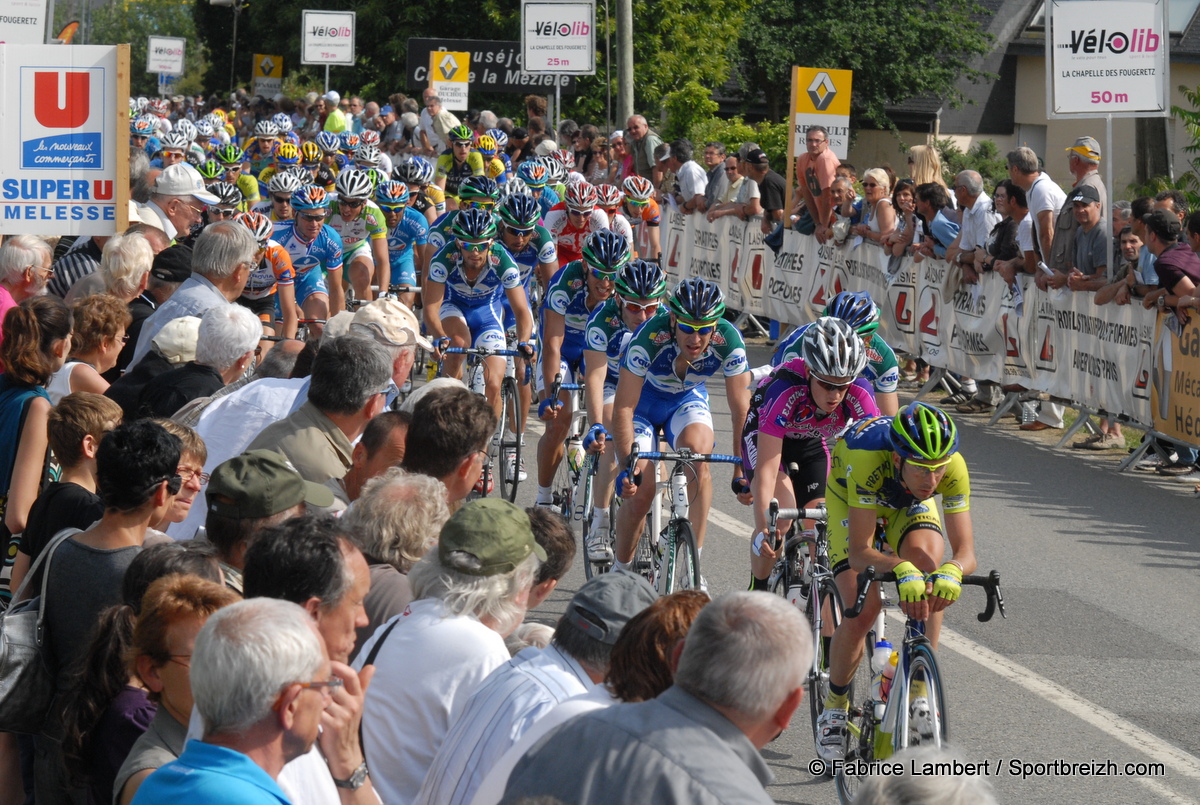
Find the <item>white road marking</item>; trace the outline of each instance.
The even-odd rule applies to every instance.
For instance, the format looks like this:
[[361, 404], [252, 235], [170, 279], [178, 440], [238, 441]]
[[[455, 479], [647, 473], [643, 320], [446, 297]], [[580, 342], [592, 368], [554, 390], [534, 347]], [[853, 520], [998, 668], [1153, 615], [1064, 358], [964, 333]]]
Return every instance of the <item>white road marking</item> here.
[[708, 518], [708, 522], [729, 533], [747, 540], [752, 536], [753, 526], [753, 520], [749, 518], [750, 509], [746, 509], [748, 519], [744, 521], [738, 519], [710, 506]]
[[1158, 801], [1165, 802], [1174, 803], [1174, 805], [1196, 805], [1196, 801], [1179, 794], [1156, 780], [1152, 778], [1136, 778], [1139, 783], [1150, 790], [1158, 799]]

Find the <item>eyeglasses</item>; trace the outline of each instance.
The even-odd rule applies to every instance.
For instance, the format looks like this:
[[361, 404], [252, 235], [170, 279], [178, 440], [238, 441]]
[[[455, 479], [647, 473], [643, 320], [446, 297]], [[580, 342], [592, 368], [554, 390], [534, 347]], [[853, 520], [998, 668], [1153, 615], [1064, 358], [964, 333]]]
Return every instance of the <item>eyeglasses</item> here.
[[302, 220], [313, 222], [322, 222], [326, 219], [324, 215], [316, 215], [302, 214], [298, 217]]
[[[191, 654], [181, 654], [177, 655], [168, 655], [168, 662], [175, 662], [179, 665], [185, 668], [190, 668], [190, 660], [192, 656]], [[184, 662], [180, 660], [188, 660], [189, 662]]]
[[386, 213], [393, 214], [397, 214], [403, 212], [406, 208], [407, 204], [391, 205], [379, 204], [380, 209]]
[[465, 252], [476, 253], [483, 253], [489, 251], [493, 245], [493, 240], [489, 239], [484, 241], [459, 241], [459, 249]]
[[814, 374], [809, 376], [812, 381], [825, 390], [832, 393], [844, 393], [848, 391], [849, 386], [853, 384], [854, 380], [852, 377], [849, 381], [835, 382], [817, 376]]
[[532, 228], [515, 228], [507, 225], [506, 231], [514, 237], [528, 237], [533, 235], [536, 229]]
[[478, 209], [489, 211], [493, 209], [495, 205], [495, 202], [490, 200], [475, 200], [467, 203], [467, 208]]
[[452, 142], [453, 147], [460, 148], [470, 148], [473, 143], [467, 142]]
[[726, 167], [724, 170], [727, 172], [734, 172], [738, 171], [736, 166], [732, 167]]
[[304, 689], [329, 689], [331, 694], [333, 689], [344, 687], [344, 682], [341, 678], [333, 677], [328, 680], [322, 681], [299, 682], [295, 684]]
[[822, 138], [806, 138], [806, 144], [820, 144], [826, 141]]
[[568, 208], [568, 214], [583, 217], [590, 214], [594, 210], [594, 206], [593, 208], [584, 210]]
[[690, 323], [680, 320], [675, 323], [679, 331], [685, 334], [693, 334], [706, 335], [714, 333], [717, 326], [715, 322], [705, 324], [697, 323]]
[[863, 182], [862, 184], [864, 188], [870, 188], [879, 187], [878, 183], [874, 182]]
[[272, 195], [272, 201], [279, 204], [291, 204], [291, 196], [278, 196]]
[[657, 301], [653, 301], [642, 304], [628, 300], [622, 299], [623, 305], [628, 312], [633, 313], [654, 313], [661, 304]]
[[649, 199], [641, 199], [627, 198], [626, 200], [631, 206], [638, 207], [643, 207], [649, 204]]
[[206, 485], [210, 479], [210, 474], [203, 472], [196, 472], [187, 468], [180, 467], [175, 471], [183, 484], [189, 483], [194, 477], [198, 477], [201, 486]]
[[26, 267], [27, 270], [38, 269], [44, 272], [49, 276], [51, 276], [55, 273], [56, 269], [52, 265], [48, 266], [42, 266], [34, 264], [30, 264], [30, 265]]
[[195, 216], [201, 217], [204, 211], [204, 208], [194, 207], [192, 205], [181, 202], [186, 208], [192, 211]]
[[214, 206], [208, 206], [207, 211], [210, 218], [231, 218], [236, 214], [236, 210], [223, 208]]
[[337, 204], [350, 208], [358, 208], [362, 207], [366, 204], [363, 200], [351, 199], [339, 199]]
[[593, 267], [591, 270], [591, 275], [592, 277], [602, 281], [615, 281], [617, 271], [605, 271]]

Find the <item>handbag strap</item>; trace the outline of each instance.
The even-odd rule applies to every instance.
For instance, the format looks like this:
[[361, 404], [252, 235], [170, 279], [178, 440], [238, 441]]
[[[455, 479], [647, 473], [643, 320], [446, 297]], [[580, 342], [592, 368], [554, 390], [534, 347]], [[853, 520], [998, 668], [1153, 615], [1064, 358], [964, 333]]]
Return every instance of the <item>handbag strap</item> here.
[[364, 669], [368, 665], [373, 665], [382, 647], [384, 642], [400, 621], [398, 617], [383, 633], [372, 648], [363, 665]]
[[36, 575], [38, 569], [44, 562], [45, 568], [41, 583], [41, 588], [38, 605], [37, 632], [37, 641], [40, 646], [43, 639], [43, 626], [45, 614], [46, 596], [52, 556], [61, 543], [75, 534], [82, 532], [78, 528], [68, 528], [63, 530], [56, 535], [32, 564], [12, 598], [13, 603], [20, 601], [22, 595], [31, 581]]

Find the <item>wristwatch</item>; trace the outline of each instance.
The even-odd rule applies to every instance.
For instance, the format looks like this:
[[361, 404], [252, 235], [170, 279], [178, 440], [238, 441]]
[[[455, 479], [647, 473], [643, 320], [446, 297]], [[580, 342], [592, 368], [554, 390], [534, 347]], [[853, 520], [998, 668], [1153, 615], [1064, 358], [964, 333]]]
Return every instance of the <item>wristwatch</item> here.
[[365, 783], [369, 773], [368, 767], [365, 759], [351, 774], [346, 780], [333, 778], [334, 785], [339, 788], [351, 790], [357, 790]]

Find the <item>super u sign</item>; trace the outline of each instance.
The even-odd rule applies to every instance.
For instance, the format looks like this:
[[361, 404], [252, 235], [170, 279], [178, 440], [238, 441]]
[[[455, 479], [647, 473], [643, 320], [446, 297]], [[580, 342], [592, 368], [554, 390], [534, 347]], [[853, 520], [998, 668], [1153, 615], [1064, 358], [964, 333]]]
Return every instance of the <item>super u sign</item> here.
[[22, 67], [20, 76], [21, 106], [23, 113], [20, 120], [20, 168], [30, 170], [103, 170], [105, 166], [105, 77], [103, 68], [72, 68]]

